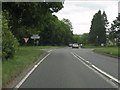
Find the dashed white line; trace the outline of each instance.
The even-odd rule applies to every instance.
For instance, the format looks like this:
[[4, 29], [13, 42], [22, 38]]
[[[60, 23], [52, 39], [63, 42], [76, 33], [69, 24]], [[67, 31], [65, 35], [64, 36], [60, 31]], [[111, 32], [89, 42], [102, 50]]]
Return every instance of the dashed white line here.
[[52, 53], [48, 53], [45, 57], [36, 64], [27, 74], [16, 86], [15, 88], [19, 88], [25, 81], [30, 75], [38, 66], [38, 65], [42, 63], [44, 59], [45, 59]]

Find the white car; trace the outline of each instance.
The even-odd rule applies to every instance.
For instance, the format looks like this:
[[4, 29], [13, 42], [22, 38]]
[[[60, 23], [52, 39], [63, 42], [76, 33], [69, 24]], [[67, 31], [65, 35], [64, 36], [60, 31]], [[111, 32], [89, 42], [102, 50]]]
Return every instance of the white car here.
[[75, 42], [72, 46], [72, 48], [79, 48], [79, 45], [76, 43]]

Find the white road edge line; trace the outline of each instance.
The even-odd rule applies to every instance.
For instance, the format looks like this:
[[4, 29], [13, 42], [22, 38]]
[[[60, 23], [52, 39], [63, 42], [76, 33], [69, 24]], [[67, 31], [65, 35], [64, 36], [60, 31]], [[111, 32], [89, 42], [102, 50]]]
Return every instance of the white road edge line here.
[[[83, 59], [84, 61], [88, 61], [86, 60], [81, 57], [75, 53], [71, 52], [72, 55], [78, 59], [80, 60], [78, 61], [80, 61], [88, 67], [92, 69], [92, 68], [93, 67], [106, 76], [120, 84], [120, 81], [114, 77], [105, 72], [94, 65], [93, 66], [93, 63], [91, 68], [89, 65], [88, 65], [84, 62], [79, 59]], [[78, 56], [81, 58], [76, 57]], [[77, 56], [76, 56], [76, 55], [77, 55]]]
[[[95, 66], [96, 65], [91, 64], [92, 66], [93, 67], [103, 74], [115, 81], [120, 84], [120, 81], [111, 75], [107, 73]], [[86, 62], [91, 63], [80, 56], [75, 53], [78, 57]]]
[[100, 69], [94, 65], [91, 66], [93, 67], [103, 74], [110, 78], [111, 79], [115, 81], [120, 84], [120, 81], [114, 77]]
[[15, 88], [19, 88], [25, 81], [30, 75], [38, 66], [39, 65], [43, 62], [43, 60], [47, 58], [51, 53], [48, 53], [45, 57], [36, 64], [27, 74], [15, 87]]

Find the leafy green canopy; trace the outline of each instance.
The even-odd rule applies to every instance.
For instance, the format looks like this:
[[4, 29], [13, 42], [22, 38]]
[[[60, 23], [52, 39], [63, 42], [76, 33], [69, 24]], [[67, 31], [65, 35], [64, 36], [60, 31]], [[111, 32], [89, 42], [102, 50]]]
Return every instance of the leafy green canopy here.
[[88, 40], [89, 34], [87, 33], [85, 33], [81, 35], [74, 34], [76, 35], [73, 35], [73, 43], [77, 43], [86, 45], [87, 43], [88, 45]]
[[[71, 41], [72, 37], [72, 26], [70, 21], [69, 20], [63, 21], [58, 20], [58, 18], [54, 15], [51, 13], [57, 12], [63, 8], [63, 3], [61, 2], [31, 2], [33, 3], [27, 2], [11, 2], [7, 2], [3, 3], [3, 11], [7, 11], [11, 14], [9, 22], [10, 29], [17, 39], [21, 45], [25, 43], [24, 42], [23, 38], [26, 37], [30, 38], [33, 34], [37, 34], [40, 35], [40, 41], [39, 39], [40, 45], [65, 45], [69, 43]], [[29, 39], [28, 43], [31, 44], [33, 43], [33, 40]]]
[[7, 11], [6, 13], [3, 13], [2, 16], [2, 41], [3, 39], [2, 44], [2, 56], [3, 60], [6, 59], [13, 57], [15, 53], [18, 46], [18, 43], [16, 39], [12, 33], [11, 32], [8, 26], [8, 20], [6, 16], [7, 15]]
[[[109, 28], [109, 32], [108, 39], [112, 41], [112, 42], [116, 42], [117, 41], [117, 45], [120, 45], [120, 13], [117, 18], [112, 22], [114, 23], [111, 23], [111, 27]], [[115, 40], [116, 38], [116, 41]]]

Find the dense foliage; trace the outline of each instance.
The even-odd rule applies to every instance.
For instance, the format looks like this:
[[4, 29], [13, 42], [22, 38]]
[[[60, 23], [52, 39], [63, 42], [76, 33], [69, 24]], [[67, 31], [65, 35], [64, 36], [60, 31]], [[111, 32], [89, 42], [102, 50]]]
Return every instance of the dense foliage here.
[[12, 33], [11, 32], [8, 26], [8, 22], [7, 17], [8, 14], [7, 13], [3, 13], [2, 18], [2, 40], [3, 38], [2, 45], [2, 54], [3, 60], [6, 59], [10, 58], [11, 56], [12, 58], [15, 53], [18, 46], [18, 43], [16, 39]]
[[98, 13], [96, 13], [93, 17], [91, 24], [89, 36], [89, 43], [94, 44], [92, 45], [97, 45], [106, 44], [106, 28], [108, 23], [106, 14], [105, 13], [104, 11], [102, 15], [100, 10], [99, 9]]
[[108, 38], [113, 44], [118, 45], [120, 44], [120, 15], [118, 15], [118, 16], [113, 22], [112, 24], [111, 22], [111, 27], [109, 29], [109, 33]]
[[85, 34], [79, 35], [75, 34], [73, 37], [73, 42], [76, 43], [85, 45], [88, 44], [89, 36], [89, 34], [87, 33], [83, 33]]
[[39, 45], [65, 45], [71, 42], [72, 36], [72, 26], [71, 22], [67, 19], [65, 19], [62, 21], [61, 21], [52, 13], [57, 12], [63, 8], [63, 2], [28, 2], [4, 2], [3, 5], [3, 11], [5, 11], [7, 10], [10, 14], [9, 26], [11, 26], [10, 29], [13, 34], [17, 39], [21, 45], [24, 45], [24, 39], [22, 39], [26, 37], [29, 38], [28, 44], [32, 46], [34, 41], [30, 38], [33, 34], [38, 34], [40, 37], [39, 41]]

